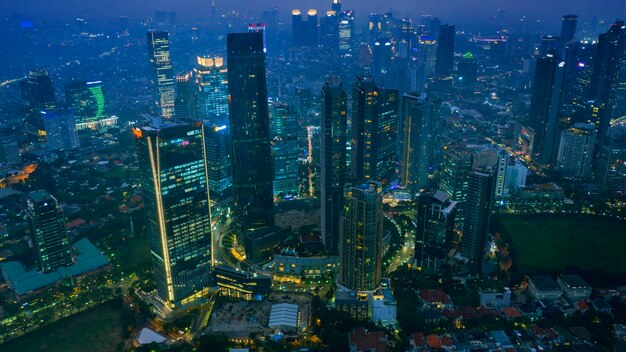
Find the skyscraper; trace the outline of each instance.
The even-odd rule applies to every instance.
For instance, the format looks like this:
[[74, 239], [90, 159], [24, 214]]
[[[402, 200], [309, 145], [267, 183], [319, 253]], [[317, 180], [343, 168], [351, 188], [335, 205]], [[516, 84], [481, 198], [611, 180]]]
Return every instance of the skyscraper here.
[[335, 78], [329, 78], [323, 85], [321, 96], [321, 133], [320, 137], [321, 181], [321, 216], [322, 238], [327, 249], [332, 253], [338, 253], [339, 235], [339, 218], [343, 204], [343, 195], [346, 178], [346, 149], [347, 127], [347, 95], [340, 80]]
[[396, 165], [399, 159], [397, 156], [398, 136], [398, 123], [400, 104], [400, 94], [398, 90], [393, 89], [379, 88], [378, 104], [379, 106], [378, 133], [377, 139], [378, 148], [376, 152], [376, 180], [383, 181], [395, 178]]
[[21, 159], [19, 150], [19, 146], [15, 135], [13, 131], [9, 129], [0, 129], [0, 163], [6, 163], [10, 165], [16, 165], [20, 163]]
[[22, 99], [26, 101], [31, 109], [38, 111], [46, 109], [52, 109], [56, 107], [56, 102], [55, 95], [51, 79], [46, 70], [30, 70], [25, 80], [20, 81], [20, 90]]
[[439, 75], [448, 75], [453, 72], [454, 62], [455, 38], [456, 33], [454, 25], [447, 24], [441, 26], [439, 30], [438, 43], [437, 49], [436, 72]]
[[351, 10], [347, 10], [337, 14], [338, 18], [338, 22], [337, 26], [338, 32], [338, 49], [341, 54], [345, 54], [349, 53], [352, 49], [353, 42], [355, 39], [355, 23], [354, 12]]
[[232, 143], [233, 185], [234, 204], [241, 228], [253, 228], [274, 225], [273, 198], [273, 169], [265, 71], [265, 56], [263, 42], [263, 33], [257, 30], [247, 33], [230, 33], [227, 37], [227, 53], [230, 130]]
[[467, 150], [461, 147], [447, 146], [443, 152], [442, 167], [441, 165], [439, 188], [443, 191], [453, 200], [458, 202], [457, 209], [455, 217], [458, 225], [462, 225], [465, 215], [464, 208], [466, 203], [469, 186], [469, 176], [472, 166], [472, 154]]
[[510, 157], [507, 151], [501, 148], [498, 152], [498, 157], [496, 165], [495, 196], [496, 199], [500, 199], [505, 197], [508, 193], [508, 184], [507, 177], [509, 173], [508, 169]]
[[457, 69], [457, 82], [460, 86], [467, 87], [473, 87], [476, 82], [478, 74], [478, 63], [474, 56], [468, 51], [459, 61]]
[[336, 52], [339, 48], [339, 31], [338, 27], [339, 23], [339, 17], [338, 12], [334, 11], [328, 11], [325, 16], [320, 17], [320, 44], [325, 47], [328, 51], [332, 52]]
[[186, 71], [176, 75], [176, 94], [174, 114], [179, 121], [185, 121], [190, 122], [196, 118], [196, 94], [195, 83], [193, 79], [193, 71]]
[[534, 154], [532, 158], [544, 164], [550, 164], [554, 162], [555, 156], [554, 146], [556, 135], [556, 125], [559, 111], [564, 73], [564, 62], [558, 62], [553, 53], [538, 59], [533, 82], [531, 102], [529, 119], [530, 125], [535, 132], [534, 145], [532, 146]]
[[626, 41], [626, 27], [623, 21], [616, 21], [607, 32], [600, 35], [597, 46], [596, 55], [593, 64], [593, 70], [590, 89], [591, 111], [590, 115], [587, 121], [595, 124], [598, 132], [597, 137], [598, 145], [602, 145], [611, 120], [614, 106], [616, 101], [616, 90], [619, 84], [620, 72], [623, 59]]
[[224, 63], [223, 57], [209, 57], [197, 56], [197, 66], [194, 70], [196, 84], [197, 118], [209, 121], [213, 124], [221, 126], [228, 123], [228, 70]]
[[566, 46], [566, 45], [573, 41], [574, 39], [577, 25], [578, 17], [577, 15], [570, 14], [562, 16], [562, 20], [560, 37], [561, 47], [561, 53]]
[[556, 167], [562, 172], [564, 176], [574, 178], [587, 178], [590, 174], [595, 145], [596, 133], [595, 126], [591, 124], [578, 123], [573, 126], [563, 131], [562, 130], [559, 146]]
[[334, 11], [338, 13], [341, 12], [341, 0], [333, 0], [333, 2], [331, 6], [332, 11]]
[[292, 31], [293, 45], [300, 46], [315, 46], [318, 42], [318, 29], [317, 10], [313, 9], [309, 9], [307, 12], [307, 19], [305, 22], [302, 17], [302, 12], [298, 9], [294, 9], [292, 12]]
[[26, 211], [29, 222], [32, 239], [36, 249], [39, 267], [43, 273], [53, 271], [61, 267], [71, 265], [73, 261], [71, 253], [71, 249], [68, 236], [65, 227], [65, 222], [62, 210], [56, 199], [46, 191], [42, 190], [29, 192]]
[[448, 253], [452, 247], [452, 243], [455, 225], [455, 215], [457, 202], [451, 200], [442, 190], [437, 190], [429, 193], [421, 194], [418, 199], [417, 216], [417, 242], [415, 254], [415, 258], [423, 269], [430, 269], [435, 270], [445, 260]]
[[212, 204], [217, 204], [222, 202], [232, 196], [232, 162], [230, 135], [228, 125], [222, 125], [220, 126], [204, 122], [204, 136], [206, 152], [206, 159], [209, 184], [210, 197]]
[[596, 50], [596, 45], [591, 42], [571, 42], [566, 46], [565, 53], [565, 68], [561, 112], [561, 116], [570, 116], [577, 121], [583, 121], [590, 108], [589, 102], [590, 98], [590, 89], [593, 70], [593, 62]]
[[374, 75], [379, 76], [383, 76], [387, 74], [391, 69], [392, 64], [394, 56], [392, 39], [388, 37], [381, 37], [374, 41], [372, 48], [372, 66]]
[[469, 174], [469, 183], [467, 200], [464, 209], [465, 213], [463, 227], [463, 234], [461, 240], [459, 249], [461, 254], [469, 260], [471, 270], [474, 272], [480, 272], [486, 251], [487, 239], [489, 232], [490, 217], [493, 198], [494, 184], [493, 174], [489, 171], [475, 170]]
[[345, 205], [341, 215], [340, 231], [339, 270], [338, 283], [343, 286], [353, 291], [374, 291], [380, 284], [382, 276], [382, 238], [383, 222], [382, 199], [380, 184], [376, 183], [370, 183], [352, 187], [346, 186]]
[[424, 91], [426, 83], [431, 75], [435, 73], [437, 53], [437, 42], [436, 37], [429, 35], [419, 35], [417, 42], [417, 57], [412, 62], [410, 66], [410, 71], [411, 83], [410, 85], [411, 91], [420, 92]]
[[164, 31], [148, 31], [147, 35], [149, 59], [153, 70], [152, 80], [157, 90], [158, 98], [156, 105], [160, 111], [161, 116], [165, 118], [170, 118], [174, 115], [175, 86], [174, 73], [170, 57], [170, 46], [169, 33]]
[[438, 103], [429, 99], [425, 94], [419, 95], [412, 93], [402, 95], [401, 108], [401, 120], [402, 125], [401, 134], [401, 145], [402, 157], [400, 165], [400, 177], [402, 186], [407, 188], [411, 193], [416, 194], [428, 185], [428, 170], [431, 153], [435, 139], [433, 134], [439, 115], [439, 108]]
[[600, 152], [596, 166], [595, 174], [597, 183], [602, 191], [626, 191], [626, 159], [626, 125], [622, 124], [618, 124], [610, 128], [607, 134], [604, 145], [601, 146]]
[[369, 181], [378, 179], [377, 168], [377, 151], [379, 147], [378, 135], [379, 131], [379, 106], [378, 101], [379, 91], [372, 76], [367, 75], [365, 76], [358, 76], [352, 88], [351, 134], [351, 175], [358, 181]]
[[297, 121], [296, 116], [292, 108], [287, 104], [280, 102], [272, 102], [270, 106], [272, 145], [274, 164], [274, 195], [282, 194], [286, 196], [299, 196], [299, 167], [298, 162], [299, 152], [297, 134]]
[[46, 137], [48, 150], [53, 151], [67, 149], [79, 148], [79, 141], [77, 136], [75, 119], [72, 113], [63, 109], [56, 109], [58, 110], [42, 111], [42, 116], [46, 133]]
[[103, 86], [101, 81], [75, 81], [65, 86], [65, 98], [67, 103], [76, 119], [77, 129], [80, 130], [86, 128], [95, 128], [99, 120], [103, 118], [104, 113], [106, 106], [106, 102], [103, 90]]
[[138, 146], [137, 155], [141, 175], [147, 221], [147, 230], [150, 241], [153, 266], [158, 295], [166, 307], [178, 307], [194, 300], [208, 291], [212, 259], [210, 202], [206, 160], [207, 154], [204, 145], [203, 130], [201, 124], [163, 123], [156, 122], [152, 125], [132, 129]]

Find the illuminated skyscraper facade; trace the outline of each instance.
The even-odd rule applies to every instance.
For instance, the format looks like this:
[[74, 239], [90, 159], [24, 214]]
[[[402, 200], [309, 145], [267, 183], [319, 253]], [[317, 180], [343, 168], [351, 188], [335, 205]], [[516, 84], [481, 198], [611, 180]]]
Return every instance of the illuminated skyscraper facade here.
[[200, 124], [164, 123], [132, 129], [138, 146], [137, 152], [141, 175], [147, 221], [147, 226], [158, 296], [167, 307], [174, 307], [186, 304], [208, 292], [212, 259], [211, 242], [211, 225], [209, 189], [206, 160], [207, 153], [204, 146], [203, 130]]
[[227, 53], [229, 103], [229, 118], [232, 148], [233, 178], [233, 192], [236, 215], [242, 228], [255, 228], [274, 225], [273, 198], [273, 162], [272, 158], [265, 70], [265, 57], [262, 31], [252, 31], [248, 33], [230, 33], [227, 37]]
[[561, 171], [564, 176], [578, 179], [590, 176], [591, 169], [596, 139], [596, 133], [595, 126], [591, 124], [578, 123], [573, 126], [563, 131], [562, 130], [559, 146], [556, 167]]
[[73, 114], [69, 111], [62, 109], [56, 109], [58, 110], [42, 111], [41, 114], [46, 134], [47, 146], [49, 151], [66, 150], [78, 148], [80, 146], [76, 130], [76, 121]]
[[73, 263], [68, 235], [65, 228], [65, 221], [62, 210], [56, 199], [46, 191], [38, 190], [29, 193], [26, 212], [29, 222], [32, 240], [35, 246], [39, 267], [42, 272], [48, 272], [53, 271], [61, 267], [70, 265]]
[[292, 108], [287, 104], [280, 102], [272, 102], [270, 106], [271, 129], [273, 158], [274, 162], [274, 183], [273, 190], [275, 195], [292, 196], [299, 196], [299, 167], [298, 162], [299, 152], [297, 134], [297, 128], [298, 126], [296, 116]]
[[344, 189], [347, 174], [346, 163], [347, 115], [347, 95], [340, 80], [332, 77], [325, 82], [322, 89], [321, 106], [321, 129], [320, 140], [321, 178], [321, 210], [322, 238], [327, 249], [332, 253], [338, 253], [340, 213], [343, 205]]
[[103, 86], [101, 81], [77, 81], [65, 85], [65, 96], [67, 104], [70, 108], [76, 119], [77, 129], [80, 130], [86, 128], [96, 128], [97, 122], [103, 118], [106, 107], [106, 102], [103, 91]]
[[167, 118], [173, 117], [174, 113], [175, 91], [175, 78], [170, 56], [170, 44], [169, 33], [164, 31], [148, 31], [147, 35], [149, 59], [153, 70], [152, 80], [157, 90], [158, 96], [156, 104], [162, 117]]
[[203, 120], [208, 121], [219, 126], [228, 124], [228, 71], [222, 57], [204, 57], [200, 56], [196, 58], [198, 66], [194, 69], [194, 73], [196, 84], [197, 118]]
[[352, 187], [347, 185], [345, 192], [345, 205], [341, 214], [340, 231], [339, 270], [338, 283], [343, 286], [353, 291], [374, 291], [380, 284], [382, 276], [382, 245], [383, 219], [381, 185], [377, 183], [370, 183]]
[[232, 196], [232, 164], [231, 145], [229, 129], [228, 125], [213, 125], [215, 124], [204, 123], [204, 130], [206, 153], [206, 158], [209, 182], [209, 187], [212, 204], [218, 204], [223, 202]]

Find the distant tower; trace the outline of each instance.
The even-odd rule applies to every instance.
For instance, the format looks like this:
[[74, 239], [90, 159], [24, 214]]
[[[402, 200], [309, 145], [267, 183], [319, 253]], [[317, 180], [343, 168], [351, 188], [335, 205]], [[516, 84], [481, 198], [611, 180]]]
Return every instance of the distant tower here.
[[26, 212], [29, 220], [31, 234], [36, 250], [40, 269], [44, 272], [48, 272], [53, 271], [60, 267], [67, 266], [72, 264], [72, 258], [69, 240], [65, 227], [65, 220], [60, 206], [55, 198], [47, 192], [42, 190], [30, 192], [27, 202], [27, 208]]
[[439, 75], [447, 75], [452, 73], [454, 66], [455, 35], [456, 33], [454, 25], [447, 24], [441, 26], [439, 29], [436, 66], [436, 73]]
[[232, 147], [233, 179], [233, 189], [234, 203], [239, 224], [243, 230], [274, 225], [273, 198], [273, 162], [271, 148], [270, 128], [267, 97], [264, 44], [262, 29], [245, 33], [229, 33], [227, 37], [227, 53], [230, 130]]
[[197, 66], [194, 70], [195, 78], [197, 107], [196, 105], [197, 118], [203, 120], [207, 121], [211, 124], [221, 126], [228, 123], [228, 115], [229, 111], [228, 102], [228, 70], [222, 57], [211, 57], [197, 56]]
[[333, 2], [331, 6], [332, 11], [335, 11], [337, 13], [341, 12], [341, 0], [333, 0]]
[[76, 119], [77, 130], [81, 130], [87, 128], [95, 128], [98, 121], [102, 119], [106, 108], [106, 102], [103, 91], [103, 86], [101, 81], [75, 81], [65, 85], [65, 97], [67, 105], [69, 106]]
[[339, 218], [343, 204], [343, 195], [346, 178], [346, 149], [347, 127], [347, 95], [340, 80], [335, 78], [330, 78], [324, 84], [321, 95], [321, 135], [320, 139], [321, 179], [321, 216], [322, 238], [327, 249], [332, 253], [338, 253], [339, 235]]
[[216, 15], [216, 7], [215, 0], [212, 0], [211, 3], [211, 10], [212, 18], [214, 19]]
[[190, 122], [196, 118], [196, 112], [195, 85], [193, 79], [193, 71], [186, 71], [176, 75], [176, 88], [175, 111], [175, 116], [178, 120]]
[[575, 36], [577, 25], [578, 19], [577, 15], [570, 14], [562, 16], [562, 22], [560, 38], [561, 46], [561, 52], [563, 51], [566, 45], [573, 41]]
[[55, 95], [51, 79], [46, 70], [30, 70], [25, 80], [20, 81], [20, 89], [22, 98], [26, 101], [31, 109], [36, 110], [52, 109], [56, 107], [56, 102]]
[[418, 199], [417, 214], [417, 242], [415, 254], [415, 259], [419, 262], [422, 269], [435, 269], [442, 264], [451, 248], [455, 226], [455, 213], [457, 209], [457, 202], [452, 200], [441, 190], [437, 190], [433, 192], [421, 194]]
[[382, 243], [383, 219], [381, 186], [377, 183], [370, 183], [346, 188], [345, 205], [341, 215], [340, 234], [339, 269], [338, 283], [343, 286], [353, 291], [374, 291], [380, 284], [382, 273]]
[[148, 235], [150, 237], [151, 253], [158, 296], [169, 308], [176, 307], [191, 301], [208, 292], [210, 271], [213, 253], [212, 249], [210, 203], [206, 164], [206, 152], [204, 144], [202, 125], [198, 124], [164, 123], [132, 129], [136, 139], [139, 168], [142, 175]]
[[358, 76], [352, 88], [352, 106], [351, 123], [352, 121], [351, 151], [352, 155], [351, 160], [352, 175], [358, 182], [363, 181], [370, 181], [378, 179], [376, 156], [379, 148], [378, 133], [380, 132], [379, 125], [379, 106], [378, 101], [379, 91], [372, 76]]
[[47, 146], [50, 151], [73, 149], [80, 147], [76, 129], [76, 122], [74, 117], [69, 111], [62, 109], [56, 109], [58, 110], [42, 111], [42, 116], [46, 133]]
[[298, 162], [299, 152], [297, 134], [297, 127], [298, 127], [296, 115], [290, 106], [281, 102], [274, 102], [270, 104], [270, 109], [272, 144], [274, 163], [274, 195], [282, 194], [286, 196], [299, 196], [299, 166]]
[[171, 118], [174, 114], [175, 88], [175, 78], [170, 56], [170, 44], [169, 33], [165, 31], [148, 31], [147, 34], [149, 59], [153, 70], [152, 80], [157, 90], [159, 98], [156, 104], [160, 111], [161, 116], [165, 118]]

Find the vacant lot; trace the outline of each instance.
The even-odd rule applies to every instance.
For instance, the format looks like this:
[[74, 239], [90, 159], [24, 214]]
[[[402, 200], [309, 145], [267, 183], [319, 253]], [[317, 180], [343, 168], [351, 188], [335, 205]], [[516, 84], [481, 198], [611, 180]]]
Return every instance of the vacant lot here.
[[505, 241], [509, 243], [512, 250], [514, 270], [524, 274], [540, 271], [555, 272], [576, 268], [581, 271], [594, 272], [602, 272], [614, 274], [626, 274], [626, 256], [624, 252], [626, 245], [626, 222], [597, 216], [550, 214], [539, 214], [537, 215], [501, 215], [494, 217], [492, 225], [492, 232], [499, 233]]
[[112, 303], [106, 303], [92, 309], [74, 316], [61, 320], [15, 340], [0, 345], [0, 351], [57, 352], [81, 352], [85, 351], [100, 352], [115, 352], [123, 342], [121, 323], [121, 310]]

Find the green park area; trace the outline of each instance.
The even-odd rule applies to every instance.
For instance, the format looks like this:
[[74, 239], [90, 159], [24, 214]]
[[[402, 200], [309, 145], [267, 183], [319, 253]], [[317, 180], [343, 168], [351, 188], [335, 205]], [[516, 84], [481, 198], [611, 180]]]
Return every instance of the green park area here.
[[124, 343], [122, 327], [122, 314], [121, 307], [109, 302], [74, 316], [63, 319], [43, 328], [14, 340], [0, 345], [0, 351], [59, 352], [81, 352], [86, 351], [109, 352], [117, 351]]
[[577, 271], [591, 273], [605, 273], [609, 275], [626, 274], [626, 256], [623, 252], [626, 248], [626, 222], [605, 217], [575, 214], [548, 214], [514, 215], [507, 214], [494, 216], [491, 229], [493, 233], [499, 235], [504, 242], [509, 244], [513, 265], [513, 270], [520, 274], [529, 274], [537, 272], [545, 272], [552, 273]]

